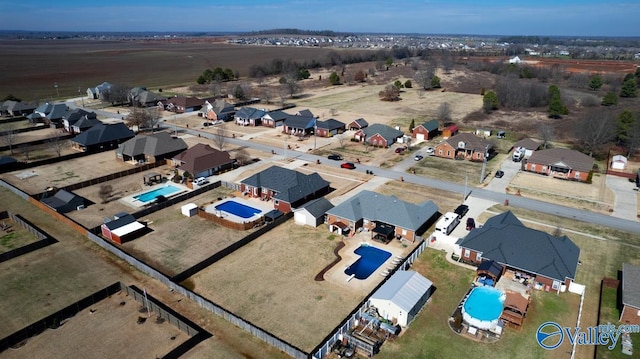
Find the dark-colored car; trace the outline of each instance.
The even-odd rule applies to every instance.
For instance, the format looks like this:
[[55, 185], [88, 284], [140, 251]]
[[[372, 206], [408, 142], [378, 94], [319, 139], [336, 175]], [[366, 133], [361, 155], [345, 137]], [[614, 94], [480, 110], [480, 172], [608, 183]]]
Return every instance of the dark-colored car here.
[[395, 149], [395, 153], [396, 153], [400, 154], [404, 152], [404, 148], [400, 147], [399, 147]]
[[421, 155], [416, 155], [414, 158], [415, 161], [419, 161], [423, 159], [424, 157]]
[[346, 162], [341, 164], [341, 168], [351, 169], [355, 169], [356, 168], [354, 163]]
[[454, 214], [455, 212], [459, 217], [460, 218], [464, 217], [464, 215], [468, 212], [469, 208], [467, 205], [461, 204], [454, 210]]
[[337, 161], [342, 160], [342, 157], [340, 155], [336, 154], [332, 154], [328, 156], [328, 159], [332, 160], [336, 160]]
[[475, 228], [475, 221], [472, 217], [468, 217], [466, 223], [466, 228], [467, 230], [471, 230]]
[[502, 178], [504, 176], [504, 172], [500, 170], [496, 172], [495, 177], [498, 178]]

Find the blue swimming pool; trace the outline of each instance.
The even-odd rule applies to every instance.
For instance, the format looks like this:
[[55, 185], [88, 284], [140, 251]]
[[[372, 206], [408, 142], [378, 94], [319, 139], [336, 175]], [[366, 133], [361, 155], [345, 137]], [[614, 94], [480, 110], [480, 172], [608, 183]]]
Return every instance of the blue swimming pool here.
[[262, 212], [261, 210], [230, 200], [219, 205], [215, 206], [216, 210], [223, 211], [246, 219], [251, 217]]
[[464, 303], [462, 311], [465, 320], [472, 325], [482, 329], [491, 327], [496, 323], [502, 313], [505, 296], [503, 292], [492, 287], [486, 286], [481, 287], [476, 287], [472, 289]]
[[345, 274], [350, 275], [348, 276], [354, 275], [355, 278], [363, 280], [367, 278], [385, 262], [391, 255], [391, 253], [377, 248], [373, 246], [368, 246], [362, 245], [353, 252], [361, 257], [358, 259], [345, 270]]
[[183, 190], [170, 184], [165, 185], [165, 186], [134, 196], [135, 199], [146, 203], [155, 200], [159, 196], [168, 196]]

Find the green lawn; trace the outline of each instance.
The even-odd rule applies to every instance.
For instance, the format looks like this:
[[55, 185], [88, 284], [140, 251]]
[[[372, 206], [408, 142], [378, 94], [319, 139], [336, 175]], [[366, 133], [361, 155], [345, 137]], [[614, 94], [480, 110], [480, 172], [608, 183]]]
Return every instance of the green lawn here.
[[[618, 320], [620, 316], [620, 311], [616, 305], [618, 296], [617, 289], [613, 288], [604, 287], [602, 291], [602, 295], [600, 313], [600, 323], [603, 324], [611, 323], [618, 326]], [[607, 359], [630, 358], [630, 356], [626, 355], [621, 352], [621, 338], [617, 343], [616, 347], [612, 350], [610, 350], [605, 346], [597, 346], [597, 358]], [[634, 354], [637, 354], [640, 344], [640, 333], [635, 333], [631, 335], [634, 350]]]

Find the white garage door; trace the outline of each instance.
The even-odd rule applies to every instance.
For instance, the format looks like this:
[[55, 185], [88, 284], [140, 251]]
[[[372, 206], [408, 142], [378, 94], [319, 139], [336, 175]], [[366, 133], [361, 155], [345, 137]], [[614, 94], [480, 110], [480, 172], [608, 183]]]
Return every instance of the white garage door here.
[[424, 134], [417, 134], [416, 137], [417, 140], [420, 141], [424, 141], [425, 139], [425, 138]]

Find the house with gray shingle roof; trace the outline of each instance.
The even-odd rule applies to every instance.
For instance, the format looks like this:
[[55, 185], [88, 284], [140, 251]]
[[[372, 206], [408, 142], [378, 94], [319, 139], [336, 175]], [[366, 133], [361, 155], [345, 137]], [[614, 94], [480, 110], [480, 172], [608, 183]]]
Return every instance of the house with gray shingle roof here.
[[80, 151], [87, 152], [97, 152], [115, 148], [120, 144], [134, 137], [135, 135], [124, 123], [104, 124], [101, 123], [92, 127], [88, 130], [81, 133], [70, 140], [73, 148]]
[[104, 95], [107, 91], [108, 93], [113, 85], [108, 82], [104, 82], [94, 87], [89, 87], [86, 92], [88, 97], [92, 99], [104, 99]]
[[173, 157], [173, 163], [183, 175], [185, 171], [193, 175], [194, 178], [211, 176], [233, 168], [235, 162], [226, 151], [221, 151], [211, 147], [211, 145], [199, 143]]
[[143, 87], [137, 87], [130, 90], [129, 95], [129, 102], [135, 106], [149, 107], [157, 106], [160, 102], [166, 101], [166, 98], [160, 95], [154, 93], [150, 91]]
[[287, 117], [284, 121], [284, 127], [283, 132], [293, 135], [300, 136], [304, 136], [313, 133], [314, 127], [318, 121], [315, 117], [296, 115], [292, 115]]
[[305, 225], [316, 227], [323, 223], [325, 218], [325, 213], [330, 209], [334, 207], [326, 198], [322, 197], [308, 202], [302, 206], [293, 210], [294, 214], [294, 220], [296, 224]]
[[236, 124], [243, 126], [256, 126], [261, 125], [261, 120], [263, 116], [267, 113], [265, 110], [253, 108], [254, 107], [243, 107], [235, 113], [234, 118]]
[[364, 119], [362, 117], [351, 122], [347, 127], [350, 130], [358, 131], [359, 130], [369, 126], [368, 122]]
[[244, 194], [260, 198], [264, 200], [273, 200], [274, 208], [284, 213], [290, 212], [295, 208], [301, 206], [307, 202], [325, 195], [330, 192], [329, 182], [325, 181], [318, 173], [304, 174], [294, 170], [276, 166], [272, 166], [241, 181], [241, 189]]
[[[85, 110], [80, 108], [75, 109], [67, 112], [63, 118], [62, 123], [65, 131], [75, 133], [79, 133], [97, 124], [101, 123], [97, 118], [97, 114], [94, 112], [89, 112]], [[84, 119], [87, 121], [83, 121], [76, 128], [74, 131], [74, 125]]]
[[63, 103], [54, 104], [52, 103], [44, 103], [37, 107], [34, 112], [26, 116], [31, 123], [44, 123], [47, 125], [54, 124], [58, 125], [62, 125], [63, 116], [67, 115], [68, 109], [67, 105]]
[[51, 196], [46, 197], [41, 199], [42, 204], [43, 203], [57, 212], [61, 213], [65, 213], [70, 212], [76, 210], [80, 208], [84, 208], [86, 201], [84, 198], [66, 190], [61, 189]]
[[315, 130], [318, 137], [330, 137], [342, 133], [346, 130], [346, 126], [343, 122], [333, 119], [329, 119], [324, 121], [317, 121]]
[[493, 144], [487, 140], [470, 133], [459, 133], [448, 138], [435, 146], [434, 154], [438, 157], [453, 159], [459, 158], [474, 161], [483, 161], [485, 156], [490, 156], [493, 150]]
[[529, 158], [523, 166], [524, 170], [563, 179], [574, 180], [583, 182], [587, 182], [589, 178], [589, 174], [593, 168], [594, 162], [593, 158], [578, 151], [569, 149], [559, 148], [535, 151]]
[[472, 230], [463, 238], [455, 242], [461, 249], [460, 259], [465, 262], [477, 265], [486, 260], [492, 260], [505, 266], [507, 270], [526, 278], [534, 285], [539, 285], [546, 289], [560, 290], [562, 284], [567, 286], [575, 279], [580, 253], [580, 249], [566, 236], [557, 237], [539, 230], [527, 228], [512, 212], [508, 211], [488, 219], [483, 226]]
[[182, 96], [175, 96], [166, 100], [164, 103], [165, 110], [177, 113], [186, 113], [191, 112], [198, 111], [204, 106], [205, 100], [196, 97]]
[[200, 112], [203, 117], [213, 121], [231, 121], [235, 113], [235, 107], [224, 100], [220, 99], [215, 99], [212, 104], [209, 100], [205, 100], [204, 104]]
[[429, 140], [433, 138], [438, 135], [439, 124], [437, 120], [434, 119], [423, 123], [416, 126], [412, 131], [412, 137], [417, 139], [418, 141], [425, 140]]
[[391, 231], [396, 237], [415, 241], [417, 235], [421, 235], [431, 223], [435, 221], [438, 211], [437, 205], [432, 201], [427, 201], [420, 204], [414, 204], [403, 201], [393, 195], [387, 196], [371, 191], [364, 190], [355, 196], [327, 211], [327, 221], [330, 231], [341, 229], [344, 234], [344, 227], [356, 232], [359, 228], [364, 228], [372, 233], [372, 237], [377, 233]]
[[380, 124], [374, 124], [357, 131], [354, 135], [354, 138], [361, 142], [366, 142], [374, 146], [387, 148], [404, 136], [404, 132], [389, 126]]
[[8, 101], [3, 102], [0, 108], [0, 114], [6, 116], [24, 116], [33, 113], [37, 106], [35, 102], [26, 102], [10, 100], [6, 100]]
[[275, 127], [282, 126], [287, 118], [291, 115], [284, 112], [280, 110], [276, 110], [274, 111], [270, 111], [265, 114], [262, 118], [262, 125], [268, 127]]
[[168, 132], [160, 132], [148, 135], [139, 135], [125, 142], [121, 143], [115, 151], [117, 159], [126, 162], [132, 162], [136, 164], [141, 163], [152, 163], [172, 158], [176, 155], [186, 150], [188, 146], [183, 139], [172, 137]]
[[626, 324], [640, 324], [640, 267], [627, 263], [623, 263], [622, 270], [622, 301], [623, 307], [620, 318], [620, 322]]

